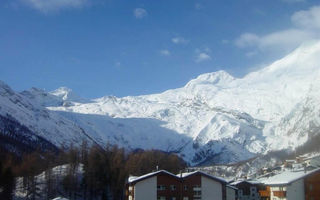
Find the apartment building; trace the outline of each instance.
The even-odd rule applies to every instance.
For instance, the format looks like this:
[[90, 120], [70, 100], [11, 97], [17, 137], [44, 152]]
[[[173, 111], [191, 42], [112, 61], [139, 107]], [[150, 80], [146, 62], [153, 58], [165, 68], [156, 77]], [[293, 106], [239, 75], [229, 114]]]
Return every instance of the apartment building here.
[[320, 200], [320, 168], [311, 170], [301, 169], [297, 170], [285, 171], [276, 175], [266, 178], [260, 179], [261, 183], [265, 186], [265, 189], [259, 191], [261, 197], [266, 200]]
[[138, 177], [129, 177], [127, 187], [126, 195], [128, 200], [235, 200], [236, 188], [232, 187], [227, 187], [227, 182], [223, 179], [198, 171], [187, 173], [183, 173], [176, 175], [164, 170], [154, 172]]

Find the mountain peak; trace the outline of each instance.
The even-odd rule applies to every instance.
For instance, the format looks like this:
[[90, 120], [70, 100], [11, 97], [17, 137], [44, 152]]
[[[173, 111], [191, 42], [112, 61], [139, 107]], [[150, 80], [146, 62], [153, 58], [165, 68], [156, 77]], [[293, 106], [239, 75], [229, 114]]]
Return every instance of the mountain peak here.
[[219, 86], [227, 84], [235, 80], [235, 78], [225, 71], [222, 70], [214, 72], [208, 73], [207, 73], [199, 75], [197, 78], [193, 79], [186, 84], [186, 86], [187, 88], [192, 87], [195, 85], [217, 85]]
[[72, 89], [65, 87], [59, 87], [59, 88], [49, 93], [54, 94], [57, 96], [64, 95], [70, 93], [72, 93]]
[[78, 102], [82, 102], [86, 101], [84, 99], [80, 97], [72, 91], [72, 89], [65, 87], [59, 87], [59, 88], [49, 93], [60, 98], [64, 101], [71, 101]]

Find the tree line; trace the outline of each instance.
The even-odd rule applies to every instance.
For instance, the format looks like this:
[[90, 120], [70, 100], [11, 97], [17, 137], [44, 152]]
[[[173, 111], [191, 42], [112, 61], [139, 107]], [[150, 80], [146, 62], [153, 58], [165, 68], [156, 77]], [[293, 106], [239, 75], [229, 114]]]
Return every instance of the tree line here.
[[[103, 147], [96, 145], [90, 146], [85, 142], [79, 147], [70, 146], [62, 148], [59, 152], [46, 152], [36, 151], [17, 157], [7, 152], [0, 152], [0, 199], [11, 199], [14, 194], [14, 189], [17, 191], [23, 191], [23, 198], [32, 200], [41, 199], [50, 199], [61, 196], [71, 199], [115, 199], [119, 200], [124, 199], [125, 186], [128, 175], [135, 175], [137, 176], [154, 171], [158, 168], [167, 170], [173, 173], [177, 173], [186, 167], [186, 163], [176, 155], [155, 150], [128, 152], [124, 149], [114, 145], [107, 145]], [[18, 177], [22, 178], [16, 179]]]

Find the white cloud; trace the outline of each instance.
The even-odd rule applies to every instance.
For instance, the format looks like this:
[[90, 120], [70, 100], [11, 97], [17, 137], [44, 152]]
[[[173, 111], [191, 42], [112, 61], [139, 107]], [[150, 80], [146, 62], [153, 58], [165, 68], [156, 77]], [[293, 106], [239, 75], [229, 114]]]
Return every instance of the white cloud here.
[[161, 49], [160, 54], [166, 56], [170, 56], [171, 54], [171, 52], [169, 50], [165, 49], [163, 50], [162, 51]]
[[[255, 49], [259, 51], [275, 51], [275, 49], [278, 51], [283, 51], [287, 52], [300, 45], [304, 42], [310, 40], [316, 39], [320, 39], [320, 6], [316, 6], [307, 10], [295, 12], [291, 17], [291, 22], [292, 24], [290, 28], [276, 31], [263, 35], [259, 35], [252, 33], [244, 33], [239, 36], [235, 41], [235, 45], [241, 48], [248, 48]], [[249, 55], [253, 56], [254, 54]]]
[[286, 29], [288, 30], [284, 30], [271, 33], [266, 35], [260, 36], [250, 33], [245, 33], [240, 36], [235, 42], [235, 44], [239, 47], [243, 48], [252, 47], [256, 47], [263, 51], [264, 50], [273, 49], [271, 48], [277, 47], [278, 49], [287, 50], [291, 49], [299, 45], [303, 42], [305, 41], [313, 38], [313, 34], [310, 32], [297, 29]]
[[317, 6], [313, 7], [308, 10], [299, 11], [293, 14], [291, 18], [293, 24], [297, 26], [297, 27], [309, 29], [320, 29], [320, 6]]
[[137, 19], [141, 19], [147, 16], [148, 14], [146, 10], [142, 8], [138, 8], [134, 9], [133, 13], [134, 15]]
[[175, 44], [186, 44], [190, 41], [187, 40], [182, 37], [174, 37], [176, 38], [172, 38], [171, 41]]
[[311, 33], [307, 31], [296, 29], [288, 29], [286, 30], [280, 31], [269, 34], [262, 37], [261, 36], [260, 43], [260, 47], [262, 48], [269, 47], [282, 46], [285, 48], [291, 48], [295, 47], [305, 41], [312, 38], [312, 33]]
[[238, 39], [236, 39], [235, 43], [237, 46], [242, 48], [245, 47], [257, 45], [257, 43], [259, 43], [260, 38], [256, 34], [250, 33], [246, 33], [242, 34]]
[[35, 9], [43, 13], [47, 13], [54, 12], [64, 9], [71, 8], [81, 8], [89, 4], [88, 0], [21, 0], [22, 2]]
[[195, 58], [195, 62], [199, 63], [200, 62], [211, 60], [211, 56], [209, 55], [205, 52], [200, 52], [202, 53], [198, 53], [197, 57]]

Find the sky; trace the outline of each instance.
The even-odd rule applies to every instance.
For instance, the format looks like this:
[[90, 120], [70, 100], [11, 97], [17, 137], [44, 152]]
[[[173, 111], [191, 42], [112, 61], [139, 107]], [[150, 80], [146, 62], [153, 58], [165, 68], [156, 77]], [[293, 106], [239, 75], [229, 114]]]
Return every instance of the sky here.
[[306, 41], [320, 39], [320, 2], [311, 0], [0, 0], [0, 79], [17, 91], [27, 90], [34, 87], [50, 91], [63, 86], [70, 88], [80, 96], [90, 99], [113, 94], [118, 97], [159, 93], [169, 89], [183, 87], [187, 82], [201, 74], [223, 70], [238, 78], [265, 66], [282, 57]]

